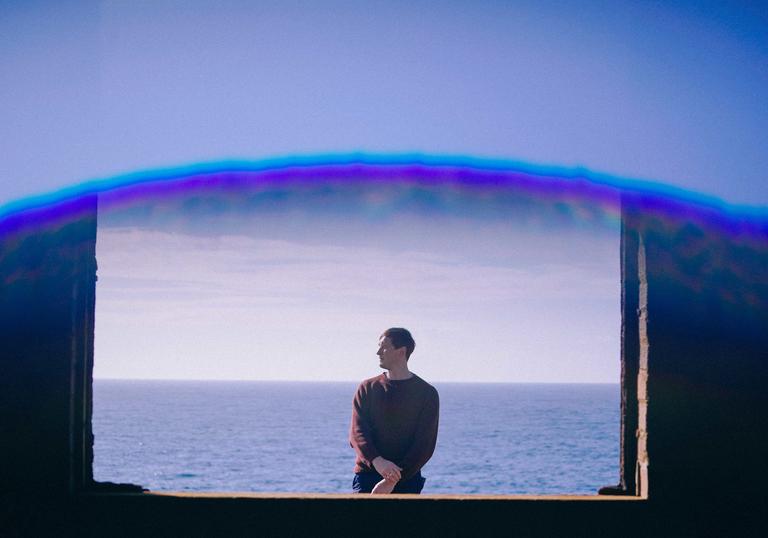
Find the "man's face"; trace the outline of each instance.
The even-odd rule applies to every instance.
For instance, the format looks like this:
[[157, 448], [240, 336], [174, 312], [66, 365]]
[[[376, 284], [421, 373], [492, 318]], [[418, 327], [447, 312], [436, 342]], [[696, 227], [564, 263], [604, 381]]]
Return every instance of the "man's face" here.
[[400, 361], [401, 351], [395, 350], [389, 337], [382, 337], [379, 341], [379, 348], [377, 352], [380, 362], [380, 367], [388, 370]]

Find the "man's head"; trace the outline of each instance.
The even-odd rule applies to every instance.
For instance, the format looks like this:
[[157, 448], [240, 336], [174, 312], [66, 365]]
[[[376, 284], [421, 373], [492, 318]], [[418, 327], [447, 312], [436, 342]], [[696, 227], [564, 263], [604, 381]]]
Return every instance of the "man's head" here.
[[381, 362], [381, 367], [388, 369], [397, 364], [406, 364], [415, 347], [415, 342], [410, 332], [403, 328], [389, 328], [381, 336], [379, 342], [379, 349], [377, 353]]

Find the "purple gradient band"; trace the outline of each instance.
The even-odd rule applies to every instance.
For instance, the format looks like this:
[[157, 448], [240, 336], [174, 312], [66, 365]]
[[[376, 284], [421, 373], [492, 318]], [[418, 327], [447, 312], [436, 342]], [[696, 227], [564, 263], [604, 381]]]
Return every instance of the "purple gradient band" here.
[[273, 167], [257, 163], [225, 163], [143, 173], [89, 183], [82, 186], [0, 209], [0, 235], [8, 235], [73, 219], [83, 214], [97, 196], [101, 211], [149, 201], [203, 194], [236, 198], [243, 193], [280, 188], [292, 196], [304, 191], [311, 199], [311, 189], [322, 186], [349, 197], [350, 204], [359, 203], [359, 189], [394, 186], [416, 187], [425, 192], [439, 194], [452, 193], [459, 204], [472, 202], [478, 204], [498, 198], [521, 196], [534, 203], [561, 204], [566, 210], [589, 206], [612, 216], [628, 212], [673, 223], [690, 222], [709, 231], [762, 242], [768, 241], [768, 211], [739, 211], [717, 201], [691, 193], [687, 198], [678, 191], [669, 192], [640, 183], [594, 175], [585, 171], [554, 169], [528, 170], [497, 166], [476, 166], [451, 163], [398, 162], [394, 164], [344, 161], [277, 165]]

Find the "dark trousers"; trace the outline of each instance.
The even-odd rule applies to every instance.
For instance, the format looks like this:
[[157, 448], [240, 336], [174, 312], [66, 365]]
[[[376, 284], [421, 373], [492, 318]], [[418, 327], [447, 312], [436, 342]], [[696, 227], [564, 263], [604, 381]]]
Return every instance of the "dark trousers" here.
[[[384, 478], [376, 472], [371, 472], [355, 473], [352, 486], [355, 493], [370, 493], [375, 485]], [[397, 483], [392, 493], [407, 494], [419, 494], [424, 486], [425, 479], [419, 471], [413, 476], [406, 480], [402, 480]]]

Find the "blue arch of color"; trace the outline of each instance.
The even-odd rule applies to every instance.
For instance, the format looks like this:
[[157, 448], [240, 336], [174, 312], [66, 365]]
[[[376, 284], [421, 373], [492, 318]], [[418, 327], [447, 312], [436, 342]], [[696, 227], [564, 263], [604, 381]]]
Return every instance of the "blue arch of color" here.
[[42, 210], [86, 197], [127, 187], [172, 181], [187, 177], [226, 172], [264, 172], [297, 169], [364, 166], [383, 167], [404, 167], [415, 166], [436, 172], [445, 169], [506, 174], [523, 174], [530, 177], [562, 182], [563, 188], [571, 185], [574, 180], [585, 181], [597, 187], [603, 187], [627, 194], [718, 213], [741, 221], [748, 220], [758, 229], [768, 229], [768, 207], [729, 204], [715, 197], [652, 181], [629, 179], [591, 171], [583, 167], [571, 167], [536, 165], [520, 161], [459, 156], [445, 156], [415, 153], [388, 154], [346, 153], [281, 157], [258, 160], [226, 160], [141, 171], [103, 179], [92, 180], [44, 194], [23, 198], [0, 206], [0, 221], [15, 217], [21, 217], [25, 212]]

